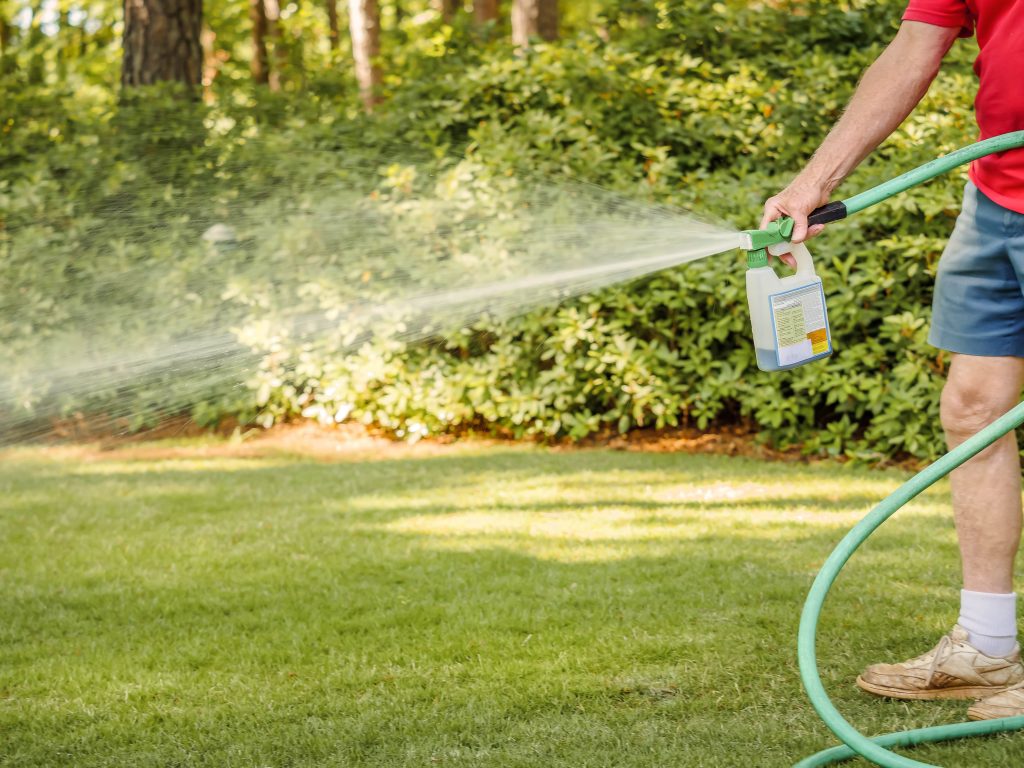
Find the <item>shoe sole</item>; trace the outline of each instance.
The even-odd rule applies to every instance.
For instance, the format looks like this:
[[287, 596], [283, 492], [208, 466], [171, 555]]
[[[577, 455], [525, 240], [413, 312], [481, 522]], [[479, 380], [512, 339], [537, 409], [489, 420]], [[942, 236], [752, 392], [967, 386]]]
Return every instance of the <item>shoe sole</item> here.
[[1008, 686], [965, 686], [941, 689], [923, 690], [906, 690], [877, 685], [866, 681], [859, 675], [856, 681], [858, 687], [867, 692], [882, 697], [904, 700], [955, 700], [983, 698], [1007, 690]]
[[999, 713], [979, 707], [972, 707], [968, 709], [968, 719], [972, 721], [978, 721], [1000, 719], [1014, 715], [1016, 713]]

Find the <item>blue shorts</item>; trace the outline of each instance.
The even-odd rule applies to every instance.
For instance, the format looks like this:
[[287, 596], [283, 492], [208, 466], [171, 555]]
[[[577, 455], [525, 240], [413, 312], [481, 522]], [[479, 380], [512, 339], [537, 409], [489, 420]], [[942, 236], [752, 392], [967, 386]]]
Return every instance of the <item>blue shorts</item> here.
[[1009, 356], [1024, 357], [1024, 215], [1002, 207], [984, 195], [974, 184], [969, 182], [965, 188], [962, 210], [939, 263], [933, 301], [933, 312], [929, 343], [943, 350], [977, 356]]

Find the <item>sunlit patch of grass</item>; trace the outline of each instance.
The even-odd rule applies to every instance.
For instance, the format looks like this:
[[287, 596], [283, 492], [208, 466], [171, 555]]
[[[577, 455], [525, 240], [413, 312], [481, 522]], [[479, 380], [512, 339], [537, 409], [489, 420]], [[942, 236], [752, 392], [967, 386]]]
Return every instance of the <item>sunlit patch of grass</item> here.
[[[791, 510], [729, 509], [664, 509], [656, 512], [610, 506], [591, 509], [535, 512], [523, 514], [512, 511], [476, 510], [410, 516], [376, 527], [389, 532], [424, 535], [433, 538], [437, 547], [467, 551], [477, 548], [503, 547], [548, 559], [565, 554], [573, 562], [611, 557], [617, 559], [671, 549], [658, 547], [660, 541], [691, 540], [732, 534], [738, 542], [783, 542], [806, 535], [806, 528], [856, 523], [867, 510], [859, 509], [833, 513], [825, 518], [819, 509], [811, 506], [796, 507]], [[907, 507], [907, 516], [935, 514], [940, 511], [940, 504]], [[944, 541], [951, 541], [954, 535], [951, 530], [936, 535]]]
[[[649, 555], [661, 540], [692, 540], [729, 534], [740, 540], [780, 542], [805, 536], [809, 528], [854, 524], [893, 487], [881, 480], [854, 483], [807, 474], [798, 482], [676, 482], [662, 473], [638, 472], [626, 479], [611, 472], [599, 479], [586, 472], [523, 480], [510, 486], [501, 482], [467, 482], [456, 500], [431, 494], [411, 497], [401, 494], [377, 494], [354, 502], [357, 510], [381, 513], [402, 508], [403, 516], [370, 526], [387, 532], [430, 536], [440, 548], [469, 551], [475, 548], [504, 547], [547, 559], [567, 557], [570, 562]], [[931, 492], [903, 509], [903, 517], [942, 514], [948, 505], [941, 492]], [[944, 531], [947, 541], [953, 531]]]
[[[844, 466], [775, 464], [719, 457], [489, 448], [383, 455], [377, 451], [329, 465], [288, 456], [202, 458], [178, 444], [179, 457], [71, 459], [28, 450], [5, 454], [0, 474], [0, 764], [15, 766], [545, 766], [785, 766], [832, 741], [802, 697], [793, 650], [799, 609], [814, 572], [847, 528], [906, 477], [898, 472], [871, 472]], [[824, 676], [842, 711], [870, 733], [962, 719], [965, 707], [955, 702], [909, 705], [870, 699], [850, 684], [863, 663], [919, 653], [955, 619], [957, 556], [946, 487], [941, 484], [898, 515], [855, 556], [826, 607], [820, 649]], [[1019, 740], [993, 739], [917, 750], [918, 758], [947, 765], [1007, 765], [1017, 759]]]

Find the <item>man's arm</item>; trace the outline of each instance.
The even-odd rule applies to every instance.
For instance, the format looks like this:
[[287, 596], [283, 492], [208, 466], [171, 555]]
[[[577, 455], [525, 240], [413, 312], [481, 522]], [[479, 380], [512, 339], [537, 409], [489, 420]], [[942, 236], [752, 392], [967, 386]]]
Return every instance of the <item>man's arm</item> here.
[[828, 201], [831, 194], [841, 181], [907, 117], [924, 95], [939, 69], [941, 61], [957, 37], [960, 27], [943, 27], [905, 20], [893, 40], [865, 73], [844, 113], [804, 169], [784, 190], [766, 202], [761, 227], [783, 215], [793, 217], [795, 224], [792, 242], [800, 242], [821, 232], [823, 225], [807, 228], [807, 216], [814, 209]]

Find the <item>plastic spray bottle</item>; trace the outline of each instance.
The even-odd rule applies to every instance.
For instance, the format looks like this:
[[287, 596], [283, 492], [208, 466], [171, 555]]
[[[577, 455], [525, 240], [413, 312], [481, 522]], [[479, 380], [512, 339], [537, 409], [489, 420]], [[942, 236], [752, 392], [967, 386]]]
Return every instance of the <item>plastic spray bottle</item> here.
[[[812, 257], [805, 245], [783, 241], [748, 251], [748, 270], [746, 274], [747, 295], [758, 368], [765, 371], [788, 370], [832, 355], [832, 346], [822, 282], [815, 272]], [[795, 274], [780, 278], [768, 260], [769, 253], [776, 256], [787, 252], [792, 253], [798, 263]], [[792, 233], [792, 220], [779, 224], [790, 231], [781, 233], [788, 238]]]

